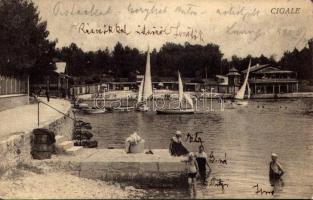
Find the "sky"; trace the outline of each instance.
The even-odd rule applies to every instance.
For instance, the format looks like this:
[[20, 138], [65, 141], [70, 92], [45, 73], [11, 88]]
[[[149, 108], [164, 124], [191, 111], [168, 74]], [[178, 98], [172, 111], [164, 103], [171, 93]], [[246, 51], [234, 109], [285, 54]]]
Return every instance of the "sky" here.
[[166, 42], [198, 44], [203, 45], [210, 43], [219, 45], [225, 59], [235, 55], [243, 57], [248, 55], [257, 56], [263, 55], [268, 56], [273, 55], [275, 59], [279, 59], [286, 50], [301, 49], [307, 45], [307, 41], [313, 37], [313, 1], [307, 0], [226, 0], [222, 1], [216, 0], [99, 0], [33, 0], [39, 11], [42, 19], [47, 21], [47, 27], [50, 33], [49, 39], [58, 40], [57, 47], [67, 46], [73, 42], [86, 51], [91, 51], [108, 48], [112, 49], [117, 42], [146, 51], [148, 47], [158, 49]]

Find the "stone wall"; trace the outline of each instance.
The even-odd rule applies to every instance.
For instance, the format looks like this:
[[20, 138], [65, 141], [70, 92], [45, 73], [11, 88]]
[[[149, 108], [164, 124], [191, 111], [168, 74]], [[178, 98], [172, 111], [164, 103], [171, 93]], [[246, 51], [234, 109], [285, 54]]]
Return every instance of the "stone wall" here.
[[117, 162], [108, 162], [106, 163], [82, 163], [80, 167], [81, 168], [77, 168], [75, 173], [84, 178], [97, 179], [106, 181], [127, 182], [135, 183], [140, 187], [149, 187], [166, 188], [170, 188], [186, 186], [187, 182], [185, 171], [185, 163], [179, 162]]
[[17, 106], [26, 105], [28, 102], [28, 95], [17, 95], [13, 96], [0, 96], [0, 111], [16, 107]]
[[[32, 158], [30, 153], [31, 149], [31, 138], [32, 132], [20, 132], [16, 133], [12, 133], [8, 138], [4, 139], [0, 138], [0, 175], [8, 169], [14, 167], [18, 166], [20, 164], [29, 164]], [[74, 121], [67, 117], [63, 116], [59, 118], [42, 126], [41, 128], [46, 128], [52, 131], [57, 135], [62, 135], [71, 140], [74, 127]], [[66, 113], [73, 117], [73, 113], [71, 109]]]
[[108, 181], [130, 183], [134, 186], [135, 185], [142, 188], [147, 187], [168, 188], [183, 187], [187, 186], [186, 167], [185, 157], [174, 157], [170, 155], [168, 149], [152, 149], [153, 154], [137, 153], [139, 154], [128, 154], [122, 149], [82, 149], [84, 150], [75, 156], [69, 156], [59, 155], [51, 159], [43, 160], [34, 160], [33, 164], [43, 163], [59, 170], [65, 170], [73, 175], [85, 178]]

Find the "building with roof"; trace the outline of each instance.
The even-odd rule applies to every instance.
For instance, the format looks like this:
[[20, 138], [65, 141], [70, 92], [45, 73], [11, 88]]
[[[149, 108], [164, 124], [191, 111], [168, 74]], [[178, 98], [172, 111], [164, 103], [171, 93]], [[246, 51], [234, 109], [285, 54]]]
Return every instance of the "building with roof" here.
[[232, 94], [235, 94], [238, 90], [240, 86], [240, 81], [241, 75], [238, 70], [234, 67], [232, 67], [226, 75], [228, 78], [228, 85], [229, 87], [228, 92]]
[[[297, 73], [293, 71], [284, 70], [279, 67], [275, 67], [267, 64], [263, 65], [256, 64], [250, 68], [249, 81], [249, 86], [251, 90], [251, 95], [266, 94], [272, 94], [291, 93], [298, 92], [299, 85], [299, 81], [297, 79]], [[247, 69], [242, 71], [242, 75], [245, 76], [247, 72]]]
[[[54, 64], [56, 68], [55, 70], [44, 75], [45, 79], [44, 81], [39, 81], [41, 82], [31, 84], [31, 91], [38, 95], [42, 95], [41, 96], [45, 95], [45, 93], [46, 89], [49, 94], [49, 96], [56, 97], [68, 98], [69, 96], [69, 81], [70, 77], [67, 73], [67, 63], [65, 62], [58, 61], [54, 63]], [[40, 94], [37, 93], [39, 92]]]

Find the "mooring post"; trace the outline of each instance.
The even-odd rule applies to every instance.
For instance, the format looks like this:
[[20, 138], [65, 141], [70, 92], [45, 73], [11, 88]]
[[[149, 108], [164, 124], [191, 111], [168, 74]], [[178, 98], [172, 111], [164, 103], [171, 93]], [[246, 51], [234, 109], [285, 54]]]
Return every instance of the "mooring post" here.
[[40, 105], [39, 107], [40, 101], [38, 99], [38, 111], [37, 109], [38, 113], [37, 111], [37, 116], [38, 128], [39, 126], [40, 119], [39, 116], [39, 111]]

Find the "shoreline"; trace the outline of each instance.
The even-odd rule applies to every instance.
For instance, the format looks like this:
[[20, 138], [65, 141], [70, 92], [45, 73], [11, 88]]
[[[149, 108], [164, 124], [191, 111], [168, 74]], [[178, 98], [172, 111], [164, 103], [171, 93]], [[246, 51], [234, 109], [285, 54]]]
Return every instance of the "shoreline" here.
[[0, 177], [0, 199], [15, 199], [19, 198], [28, 199], [34, 198], [39, 199], [49, 199], [53, 198], [62, 199], [72, 199], [99, 198], [103, 199], [114, 198], [133, 198], [144, 195], [144, 190], [136, 189], [131, 186], [127, 186], [116, 183], [105, 182], [100, 180], [96, 180], [78, 177], [65, 170], [55, 169], [42, 163], [40, 165], [36, 164], [32, 164], [28, 165], [22, 164], [7, 171], [4, 175]]
[[[303, 98], [313, 98], [313, 92], [300, 92], [296, 93], [291, 93], [269, 94], [257, 94], [251, 95], [250, 99], [282, 99]], [[106, 97], [105, 100], [131, 99], [136, 99], [137, 97], [137, 92], [133, 91], [109, 91], [105, 93]], [[175, 98], [173, 99], [177, 98], [177, 91], [158, 91], [154, 93], [154, 98], [159, 99], [165, 98], [166, 95], [170, 95], [167, 97]], [[202, 92], [186, 92], [184, 93], [189, 94], [192, 98], [198, 98], [209, 99], [211, 98], [211, 94], [210, 92], [206, 92], [202, 97]], [[228, 99], [232, 99], [233, 94], [227, 93], [212, 93], [212, 99], [221, 99], [219, 98]], [[77, 95], [77, 98], [81, 100], [94, 100], [94, 98], [97, 98], [95, 94], [84, 94], [80, 95]]]

